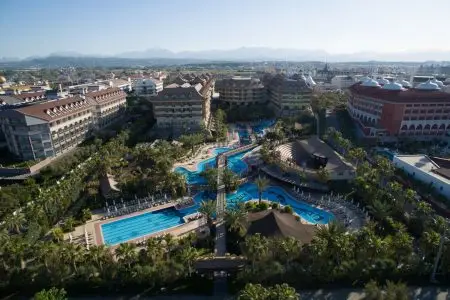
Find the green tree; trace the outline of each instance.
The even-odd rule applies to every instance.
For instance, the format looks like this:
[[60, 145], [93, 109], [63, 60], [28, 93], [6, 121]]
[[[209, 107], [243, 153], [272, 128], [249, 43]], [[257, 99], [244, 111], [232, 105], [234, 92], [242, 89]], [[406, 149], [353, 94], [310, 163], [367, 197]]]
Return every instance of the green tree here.
[[243, 204], [239, 203], [236, 207], [227, 209], [225, 216], [225, 220], [228, 227], [232, 230], [238, 233], [242, 236], [243, 236], [246, 229], [247, 217], [247, 213], [245, 209]]
[[130, 268], [132, 264], [136, 262], [137, 258], [136, 245], [132, 243], [123, 243], [119, 245], [119, 246], [115, 251], [115, 253], [119, 261], [123, 263], [129, 268]]
[[270, 295], [269, 291], [260, 284], [254, 284], [248, 283], [244, 288], [244, 289], [239, 292], [238, 299], [241, 300], [263, 300], [268, 299], [269, 295]]
[[316, 172], [318, 178], [320, 182], [325, 183], [326, 183], [330, 180], [330, 176], [329, 172], [326, 168], [322, 167]]
[[202, 201], [198, 210], [198, 212], [204, 215], [207, 219], [207, 223], [209, 228], [212, 228], [213, 221], [212, 220], [213, 216], [216, 212], [216, 200], [210, 200], [206, 201]]
[[285, 284], [278, 285], [278, 284], [274, 286], [269, 289], [269, 295], [268, 299], [271, 300], [277, 300], [281, 299], [286, 300], [298, 300], [300, 299], [299, 295], [294, 288], [289, 286], [288, 284], [284, 283]]
[[200, 176], [204, 177], [207, 183], [207, 184], [209, 191], [217, 191], [218, 186], [217, 185], [217, 175], [218, 170], [215, 168], [208, 168], [200, 173]]
[[86, 208], [82, 210], [82, 218], [83, 222], [85, 222], [91, 220], [92, 216], [92, 213], [90, 209], [88, 208]]
[[223, 177], [222, 177], [225, 188], [227, 193], [230, 192], [234, 191], [238, 188], [239, 184], [239, 177], [229, 169], [227, 167], [223, 172]]
[[258, 177], [255, 181], [255, 183], [257, 187], [258, 191], [258, 200], [260, 204], [262, 200], [262, 195], [264, 191], [268, 186], [269, 185], [269, 181], [267, 178], [263, 177]]
[[364, 290], [364, 299], [367, 300], [382, 300], [384, 299], [382, 290], [378, 285], [376, 281], [371, 280], [365, 285]]
[[21, 213], [13, 213], [15, 214], [11, 214], [3, 221], [5, 222], [4, 225], [8, 230], [13, 231], [18, 234], [20, 233], [21, 228], [25, 223], [25, 218], [23, 214]]
[[66, 300], [67, 298], [67, 294], [65, 290], [63, 289], [58, 289], [54, 287], [50, 288], [52, 289], [46, 290], [45, 289], [35, 294], [34, 297], [35, 300]]
[[386, 292], [385, 296], [385, 300], [408, 300], [409, 298], [409, 294], [407, 286], [403, 283], [400, 282], [396, 283], [387, 280], [385, 288]]
[[51, 230], [52, 241], [58, 242], [63, 241], [64, 237], [64, 233], [62, 229], [60, 227], [56, 227]]

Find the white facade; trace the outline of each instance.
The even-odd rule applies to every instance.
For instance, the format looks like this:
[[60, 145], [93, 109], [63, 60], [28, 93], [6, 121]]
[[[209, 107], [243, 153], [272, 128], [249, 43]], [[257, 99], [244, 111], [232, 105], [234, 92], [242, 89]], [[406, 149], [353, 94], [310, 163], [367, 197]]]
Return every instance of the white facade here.
[[402, 170], [410, 175], [414, 178], [426, 184], [432, 185], [437, 192], [447, 197], [450, 197], [450, 180], [447, 178], [433, 171], [441, 168], [427, 156], [425, 155], [394, 155], [393, 162], [396, 167]]
[[133, 85], [133, 88], [136, 94], [142, 96], [156, 96], [157, 94], [163, 90], [163, 82], [150, 78], [143, 78], [136, 80]]
[[349, 87], [355, 83], [355, 79], [349, 76], [343, 75], [338, 75], [340, 76], [336, 76], [331, 79], [331, 85], [336, 87], [338, 89], [345, 89]]

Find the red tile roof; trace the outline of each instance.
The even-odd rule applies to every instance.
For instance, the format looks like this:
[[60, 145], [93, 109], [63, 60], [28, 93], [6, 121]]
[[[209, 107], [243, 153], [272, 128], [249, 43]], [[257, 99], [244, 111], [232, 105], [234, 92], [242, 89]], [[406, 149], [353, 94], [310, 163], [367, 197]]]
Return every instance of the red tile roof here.
[[400, 103], [406, 103], [429, 102], [439, 102], [450, 103], [450, 93], [446, 93], [441, 91], [425, 90], [414, 89], [396, 90], [390, 90], [384, 89], [380, 87], [372, 87], [364, 86], [359, 83], [356, 83], [349, 88], [349, 90], [353, 95], [357, 95], [369, 97], [389, 102]]
[[45, 120], [49, 121], [56, 120], [61, 118], [86, 109], [93, 105], [88, 99], [83, 99], [78, 96], [57, 100], [28, 106], [16, 109], [14, 110], [26, 115], [31, 116]]
[[126, 93], [121, 90], [118, 88], [109, 88], [107, 89], [106, 89], [94, 92], [87, 93], [86, 96], [87, 97], [98, 103], [107, 102], [111, 100], [112, 98], [116, 98], [118, 97], [122, 98], [126, 97]]
[[28, 98], [30, 98], [35, 97], [33, 98], [40, 97], [45, 97], [45, 91], [39, 91], [37, 92], [22, 93], [20, 94], [14, 95], [14, 97], [24, 100]]

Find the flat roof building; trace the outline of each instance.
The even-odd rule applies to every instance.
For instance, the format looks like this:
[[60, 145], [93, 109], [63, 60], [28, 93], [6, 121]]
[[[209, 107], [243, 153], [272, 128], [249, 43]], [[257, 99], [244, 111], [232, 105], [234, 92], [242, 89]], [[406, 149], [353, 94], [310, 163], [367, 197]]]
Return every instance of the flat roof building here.
[[450, 160], [441, 158], [435, 158], [424, 155], [395, 155], [393, 158], [393, 162], [396, 167], [402, 170], [414, 178], [433, 187], [435, 191], [445, 196], [450, 199]]

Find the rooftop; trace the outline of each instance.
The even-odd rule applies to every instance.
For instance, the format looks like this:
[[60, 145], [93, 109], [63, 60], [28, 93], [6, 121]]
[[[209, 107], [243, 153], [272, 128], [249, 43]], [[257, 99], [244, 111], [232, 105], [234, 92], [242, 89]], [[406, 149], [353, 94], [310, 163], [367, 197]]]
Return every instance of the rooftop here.
[[292, 237], [297, 239], [304, 243], [309, 243], [315, 235], [317, 228], [315, 225], [311, 225], [303, 224], [299, 221], [297, 221], [294, 215], [286, 213], [282, 213], [276, 210], [268, 210], [249, 214], [248, 215], [248, 223], [247, 234], [260, 234], [266, 237]]
[[409, 165], [422, 171], [427, 173], [431, 176], [447, 184], [450, 184], [450, 169], [448, 169], [446, 164], [442, 164], [442, 167], [435, 162], [439, 162], [439, 160], [434, 161], [426, 155], [395, 155], [395, 159], [396, 158], [404, 163]]
[[450, 103], [450, 93], [443, 92], [438, 90], [426, 90], [414, 89], [414, 88], [398, 90], [388, 89], [384, 89], [379, 86], [368, 86], [360, 83], [356, 83], [349, 88], [350, 92], [355, 95], [364, 96], [381, 100], [389, 102], [402, 103], [429, 102]]
[[58, 100], [50, 101], [38, 104], [28, 106], [16, 109], [15, 110], [26, 115], [38, 118], [49, 121], [55, 120], [78, 111], [83, 110], [90, 106], [91, 102], [78, 96]]

